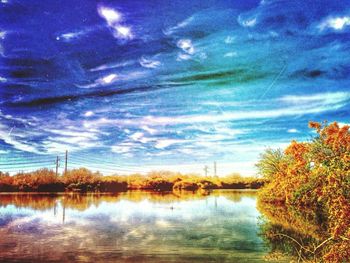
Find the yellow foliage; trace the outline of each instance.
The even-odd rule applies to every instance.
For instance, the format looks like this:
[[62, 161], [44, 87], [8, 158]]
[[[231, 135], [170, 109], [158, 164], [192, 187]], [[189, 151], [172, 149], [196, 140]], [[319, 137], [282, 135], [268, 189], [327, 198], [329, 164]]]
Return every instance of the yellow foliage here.
[[[315, 122], [310, 122], [309, 127], [316, 130], [317, 136], [310, 142], [300, 142], [292, 141], [285, 151], [282, 157], [277, 159], [272, 159], [273, 166], [275, 167], [275, 174], [267, 173], [264, 169], [260, 169], [261, 174], [271, 181], [260, 191], [260, 198], [263, 202], [278, 203], [283, 203], [287, 205], [301, 209], [306, 207], [318, 213], [321, 213], [327, 223], [329, 237], [333, 242], [323, 248], [323, 259], [327, 262], [350, 262], [350, 194], [350, 137], [349, 126], [340, 127], [336, 122], [328, 125]], [[268, 163], [271, 167], [271, 158], [266, 160], [266, 155], [262, 155], [262, 159], [259, 162], [258, 168], [264, 167], [262, 164]]]

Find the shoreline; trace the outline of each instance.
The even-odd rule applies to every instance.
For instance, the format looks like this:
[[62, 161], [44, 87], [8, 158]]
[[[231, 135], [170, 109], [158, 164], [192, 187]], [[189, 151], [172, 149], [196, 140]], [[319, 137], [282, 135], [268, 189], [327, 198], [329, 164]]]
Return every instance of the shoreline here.
[[166, 191], [161, 191], [146, 189], [130, 189], [125, 191], [111, 192], [76, 192], [72, 191], [60, 192], [45, 192], [31, 191], [27, 192], [23, 191], [1, 192], [0, 191], [0, 196], [9, 195], [21, 195], [19, 194], [28, 195], [58, 195], [56, 196], [63, 195], [111, 195], [130, 192], [140, 192], [157, 193], [161, 194], [182, 193], [180, 192], [189, 193], [199, 193], [197, 192], [210, 193], [216, 191], [224, 191], [247, 192], [258, 192], [259, 190], [260, 189], [247, 188], [243, 189], [239, 189], [235, 188], [228, 189], [224, 188], [226, 189], [201, 189], [193, 191], [192, 190], [188, 190]]

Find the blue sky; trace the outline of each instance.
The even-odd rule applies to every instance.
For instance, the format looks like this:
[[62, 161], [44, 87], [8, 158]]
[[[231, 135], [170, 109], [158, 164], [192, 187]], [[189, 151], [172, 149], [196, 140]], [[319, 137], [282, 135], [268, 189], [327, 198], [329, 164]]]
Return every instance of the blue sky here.
[[46, 167], [54, 168], [55, 155], [63, 156], [66, 148], [69, 152], [69, 168], [84, 166], [107, 173], [122, 172], [145, 172], [156, 169], [203, 173], [203, 166], [217, 162], [219, 175], [235, 172], [250, 175], [255, 173], [254, 165], [260, 153], [268, 147], [285, 147], [292, 139], [308, 140], [314, 135], [307, 127], [308, 120], [349, 122], [350, 98], [349, 83], [350, 63], [350, 4], [346, 1], [274, 1], [270, 0], [254, 1], [142, 1], [31, 1], [1, 0], [0, 8], [0, 170], [12, 172]]

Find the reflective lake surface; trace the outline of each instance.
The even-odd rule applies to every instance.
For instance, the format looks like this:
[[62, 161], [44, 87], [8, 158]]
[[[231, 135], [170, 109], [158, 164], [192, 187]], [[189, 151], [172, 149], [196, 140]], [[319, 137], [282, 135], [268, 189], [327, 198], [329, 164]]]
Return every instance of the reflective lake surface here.
[[128, 192], [112, 195], [87, 194], [83, 195], [5, 194], [0, 194], [0, 261], [47, 262], [75, 261], [80, 262], [264, 262], [270, 248], [259, 235], [259, 223], [261, 216], [256, 207], [257, 203], [256, 191], [230, 191], [218, 190], [209, 194], [201, 193], [176, 193]]

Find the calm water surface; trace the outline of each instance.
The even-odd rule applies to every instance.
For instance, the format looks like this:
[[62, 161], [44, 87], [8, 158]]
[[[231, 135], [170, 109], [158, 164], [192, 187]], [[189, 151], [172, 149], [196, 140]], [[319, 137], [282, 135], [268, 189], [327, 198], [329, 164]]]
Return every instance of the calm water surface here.
[[263, 262], [269, 248], [259, 235], [259, 225], [260, 215], [256, 207], [256, 192], [214, 191], [209, 196], [196, 193], [173, 193], [163, 194], [147, 192], [128, 192], [115, 195], [98, 195], [94, 194], [80, 195], [56, 195], [14, 194], [0, 195], [0, 261], [47, 262], [77, 261], [82, 262]]

